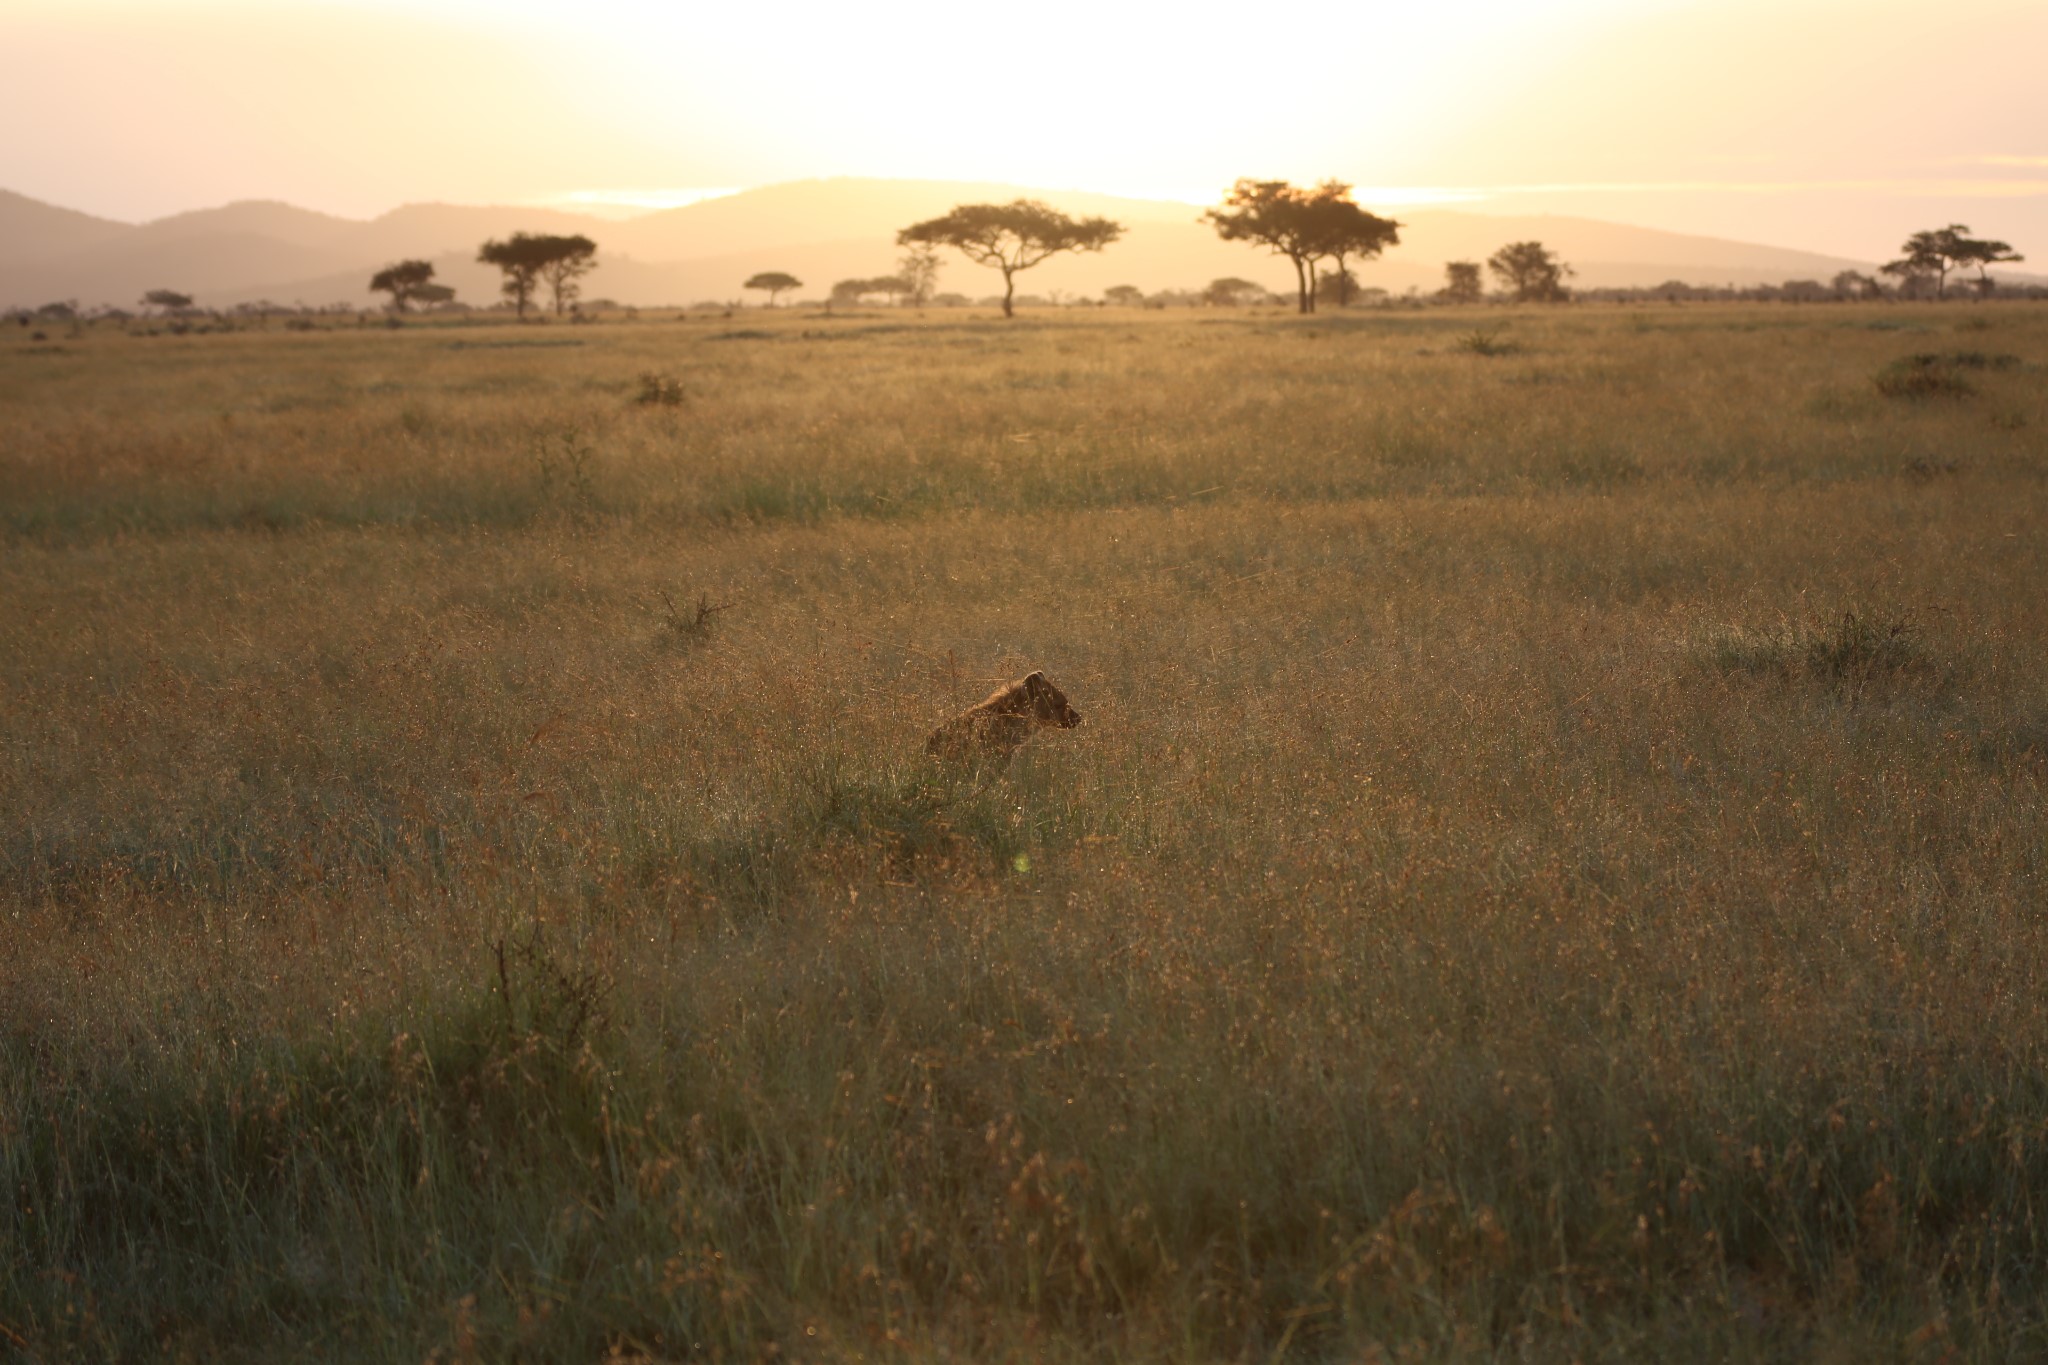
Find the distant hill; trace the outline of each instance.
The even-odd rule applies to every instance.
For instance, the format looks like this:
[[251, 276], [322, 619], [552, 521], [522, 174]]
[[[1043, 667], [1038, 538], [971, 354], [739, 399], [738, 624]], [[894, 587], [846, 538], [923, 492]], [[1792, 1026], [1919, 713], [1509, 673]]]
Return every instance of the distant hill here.
[[161, 243], [233, 238], [242, 240], [267, 239], [286, 246], [309, 250], [342, 247], [364, 226], [357, 221], [301, 208], [278, 201], [238, 201], [218, 208], [190, 211], [155, 220], [133, 229], [124, 239], [130, 243]]
[[[0, 306], [34, 306], [61, 298], [129, 306], [148, 288], [175, 288], [212, 307], [267, 298], [282, 303], [374, 305], [366, 281], [380, 267], [407, 256], [434, 260], [438, 277], [475, 305], [496, 300], [499, 275], [474, 261], [481, 241], [519, 231], [586, 234], [599, 244], [600, 268], [585, 281], [586, 295], [645, 305], [740, 299], [744, 279], [762, 270], [787, 270], [806, 282], [799, 297], [823, 297], [835, 280], [890, 273], [897, 229], [963, 202], [1039, 197], [1072, 214], [1113, 216], [1129, 229], [1122, 240], [1099, 255], [1060, 257], [1020, 278], [1021, 292], [1093, 296], [1118, 283], [1143, 289], [1198, 288], [1223, 275], [1248, 278], [1277, 291], [1292, 289], [1292, 267], [1257, 248], [1221, 242], [1189, 204], [962, 182], [834, 179], [779, 184], [624, 220], [519, 206], [408, 205], [363, 222], [270, 202], [243, 202], [136, 225], [119, 224], [0, 191]], [[1393, 213], [1404, 222], [1401, 245], [1358, 270], [1365, 284], [1395, 293], [1438, 288], [1446, 260], [1481, 260], [1511, 240], [1542, 240], [1576, 268], [1579, 287], [1651, 286], [1673, 280], [1702, 285], [1779, 283], [1872, 268], [1871, 263], [1739, 242], [1631, 227], [1589, 219], [1428, 209]], [[1000, 277], [949, 254], [939, 288], [979, 298], [1000, 291]]]
[[892, 254], [895, 231], [917, 221], [938, 216], [960, 203], [1007, 202], [1020, 197], [1040, 198], [1075, 216], [1107, 216], [1125, 223], [1191, 221], [1199, 211], [1183, 204], [1074, 192], [1034, 190], [1006, 184], [840, 178], [778, 184], [653, 213], [611, 227], [606, 235], [619, 252], [649, 261], [676, 261], [736, 255], [753, 251], [868, 238], [882, 242]]
[[22, 262], [35, 261], [92, 245], [136, 231], [134, 226], [96, 217], [78, 211], [56, 207], [10, 191], [0, 190], [0, 271]]

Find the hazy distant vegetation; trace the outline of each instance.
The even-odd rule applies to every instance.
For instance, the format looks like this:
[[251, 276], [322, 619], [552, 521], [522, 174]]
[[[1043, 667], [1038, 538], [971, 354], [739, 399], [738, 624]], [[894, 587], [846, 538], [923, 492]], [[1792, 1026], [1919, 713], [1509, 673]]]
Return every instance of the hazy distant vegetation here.
[[[893, 273], [840, 279], [823, 299], [798, 299], [803, 307], [854, 308], [878, 298], [917, 307], [1114, 305], [1119, 307], [1270, 306], [1271, 297], [1262, 284], [1219, 279], [1147, 292], [1130, 285], [1110, 286], [1099, 299], [1061, 289], [1018, 296], [1015, 275], [1065, 251], [1100, 251], [1123, 235], [1124, 227], [1107, 219], [1074, 219], [1030, 200], [1008, 205], [961, 205], [949, 215], [897, 231], [903, 251]], [[1330, 180], [1308, 189], [1277, 181], [1242, 180], [1204, 218], [1224, 240], [1249, 242], [1288, 259], [1296, 271], [1296, 309], [1310, 313], [1319, 305], [1381, 307], [1476, 303], [1487, 297], [1482, 270], [1495, 276], [1498, 300], [1560, 304], [1575, 296], [1565, 285], [1576, 269], [1542, 241], [1522, 240], [1501, 245], [1486, 261], [1448, 261], [1443, 286], [1428, 295], [1412, 284], [1399, 296], [1372, 284], [1353, 267], [1399, 244], [1399, 224], [1358, 207], [1345, 183]], [[1576, 297], [1590, 302], [1775, 301], [1798, 302], [1944, 299], [1951, 274], [1974, 270], [1966, 281], [1980, 300], [1999, 287], [1988, 268], [2025, 261], [2006, 241], [1974, 238], [1965, 224], [1911, 233], [1898, 257], [1872, 274], [1844, 268], [1825, 280], [1792, 278], [1775, 285], [1709, 285], [1675, 279], [1651, 286], [1579, 288]], [[484, 242], [478, 258], [501, 269], [505, 307], [523, 319], [536, 292], [548, 287], [556, 316], [581, 316], [580, 278], [596, 266], [597, 244], [591, 237], [522, 232]], [[389, 295], [391, 312], [404, 314], [416, 303], [441, 311], [468, 311], [425, 259], [411, 258], [383, 267], [370, 278], [370, 291]], [[981, 299], [937, 290], [941, 244], [954, 245], [1003, 273], [1004, 293]], [[196, 308], [192, 293], [165, 288], [149, 291], [143, 306], [175, 320], [177, 331], [228, 325], [228, 313]], [[127, 317], [126, 312], [62, 301], [6, 314], [23, 322]], [[231, 316], [317, 315], [356, 310], [347, 303], [317, 308], [264, 301], [237, 305]], [[763, 290], [771, 307], [802, 284], [788, 271], [767, 270], [749, 276], [742, 288]], [[2048, 287], [2006, 284], [2005, 294], [2023, 298], [2048, 296]], [[624, 311], [609, 300], [596, 314]], [[959, 241], [940, 242], [941, 228]]]
[[[2044, 483], [2048, 317], [2032, 307], [1454, 307], [1288, 315], [1262, 310], [1044, 312], [1009, 326], [944, 312], [517, 328], [433, 316], [389, 333], [353, 312], [141, 346], [110, 325], [0, 337], [0, 1107], [0, 1348], [33, 1359], [1491, 1359], [2025, 1359], [2048, 1333], [2048, 992]], [[950, 785], [920, 754], [931, 725], [1028, 667], [1047, 668], [1089, 717], [988, 786]]]

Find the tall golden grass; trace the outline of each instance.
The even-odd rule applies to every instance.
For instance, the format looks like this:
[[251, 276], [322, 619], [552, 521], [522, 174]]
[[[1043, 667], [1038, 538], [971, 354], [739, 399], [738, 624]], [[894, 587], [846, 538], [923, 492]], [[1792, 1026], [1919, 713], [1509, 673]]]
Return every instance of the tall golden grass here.
[[[1731, 1359], [2007, 1359], [2048, 1353], [2048, 891], [2046, 313], [2015, 305], [1278, 315], [835, 318], [133, 338], [112, 331], [0, 353], [0, 1352], [70, 1358]], [[1089, 724], [1033, 740], [1000, 782], [950, 781], [919, 750], [932, 724], [1032, 666], [1052, 672]], [[1905, 355], [1987, 353], [1962, 396], [1889, 397], [1875, 379]]]

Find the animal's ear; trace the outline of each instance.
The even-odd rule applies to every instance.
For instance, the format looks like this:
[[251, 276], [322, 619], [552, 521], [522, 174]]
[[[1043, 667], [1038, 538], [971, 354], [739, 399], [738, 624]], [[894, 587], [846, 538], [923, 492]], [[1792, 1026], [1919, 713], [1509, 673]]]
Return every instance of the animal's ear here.
[[1033, 671], [1023, 680], [1026, 691], [1035, 696], [1044, 694], [1049, 686], [1046, 677], [1042, 671]]

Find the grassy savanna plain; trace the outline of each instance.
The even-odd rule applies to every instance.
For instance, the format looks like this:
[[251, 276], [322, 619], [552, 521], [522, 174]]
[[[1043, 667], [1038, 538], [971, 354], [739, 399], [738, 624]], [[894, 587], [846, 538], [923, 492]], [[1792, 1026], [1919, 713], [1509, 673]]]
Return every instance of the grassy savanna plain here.
[[[4, 341], [0, 376], [0, 1348], [28, 1359], [1688, 1359], [1985, 1360], [2048, 1356], [2048, 593], [2048, 309], [1935, 305], [1283, 314], [749, 315], [742, 319]], [[1037, 738], [998, 781], [953, 780], [923, 759], [929, 727], [1034, 666], [1065, 687], [1087, 724]], [[1894, 397], [1879, 377], [1947, 376]]]

